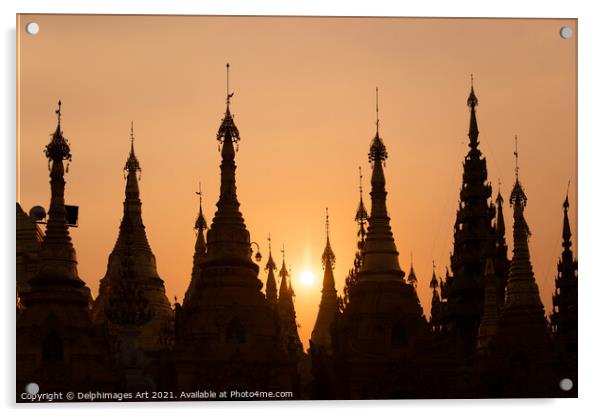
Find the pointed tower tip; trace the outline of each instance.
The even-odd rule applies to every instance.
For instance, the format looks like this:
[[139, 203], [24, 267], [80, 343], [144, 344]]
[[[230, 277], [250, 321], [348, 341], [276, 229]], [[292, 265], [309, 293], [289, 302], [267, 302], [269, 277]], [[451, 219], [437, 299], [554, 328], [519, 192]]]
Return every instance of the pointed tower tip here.
[[216, 137], [220, 144], [224, 144], [224, 142], [229, 142], [238, 143], [240, 139], [239, 131], [234, 122], [233, 117], [231, 113], [229, 108], [231, 100], [234, 94], [230, 92], [229, 83], [229, 71], [230, 65], [228, 62], [226, 65], [226, 110], [217, 133]]
[[567, 186], [566, 196], [564, 201], [563, 206], [564, 210], [567, 211], [569, 207], [569, 193], [570, 185], [570, 181], [569, 179]]
[[69, 144], [66, 138], [65, 139], [61, 128], [62, 108], [61, 110], [62, 103], [60, 99], [58, 102], [58, 107], [55, 113], [57, 116], [57, 126], [55, 131], [52, 135], [51, 141], [46, 147], [44, 152], [49, 161], [57, 162], [65, 160], [71, 162], [71, 156]]
[[473, 109], [478, 105], [478, 99], [474, 91], [474, 80], [472, 72], [470, 75], [471, 81], [471, 86], [469, 96], [467, 100], [467, 105]]
[[518, 149], [518, 139], [516, 134], [515, 137], [515, 149], [514, 153], [515, 159], [515, 183], [512, 191], [510, 197], [510, 204], [513, 206], [518, 205], [522, 208], [526, 207], [527, 198], [519, 179]]
[[334, 266], [336, 259], [335, 255], [331, 247], [329, 236], [329, 217], [328, 208], [326, 208], [326, 220], [325, 224], [326, 234], [326, 245], [322, 255], [322, 264], [324, 269], [326, 269], [327, 265], [330, 264], [330, 267], [334, 269]]
[[378, 86], [376, 89], [376, 134], [372, 142], [369, 153], [369, 161], [373, 163], [376, 161], [384, 161], [387, 159], [388, 155], [386, 148], [382, 140], [379, 135], [379, 119], [378, 90]]
[[194, 229], [195, 228], [198, 232], [202, 233], [203, 230], [207, 229], [207, 224], [203, 214], [202, 207], [202, 194], [201, 183], [199, 180], [199, 190], [194, 193], [199, 196], [199, 213], [196, 220]]
[[61, 115], [62, 117], [61, 109], [62, 103], [60, 99], [58, 101], [58, 107], [56, 111], [55, 109], [56, 116], [57, 114], [57, 120], [59, 126], [61, 123]]
[[135, 141], [134, 132], [133, 121], [131, 121], [130, 128], [130, 153], [126, 162], [124, 169], [128, 173], [134, 173], [141, 172], [141, 167], [137, 158], [135, 154], [134, 147], [134, 139]]
[[271, 235], [268, 235], [268, 247], [269, 253], [268, 260], [266, 264], [266, 270], [272, 270], [272, 271], [276, 269], [276, 265], [273, 259], [271, 248]]
[[356, 211], [355, 220], [358, 224], [363, 227], [368, 218], [368, 214], [363, 201], [363, 190], [362, 181], [363, 177], [362, 173], [361, 166], [359, 166], [359, 187], [360, 199], [358, 207]]

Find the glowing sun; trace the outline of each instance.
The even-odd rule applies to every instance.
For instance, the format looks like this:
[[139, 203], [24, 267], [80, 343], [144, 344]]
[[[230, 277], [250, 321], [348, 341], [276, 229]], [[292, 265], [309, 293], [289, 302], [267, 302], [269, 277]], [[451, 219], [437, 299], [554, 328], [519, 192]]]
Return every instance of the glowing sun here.
[[315, 281], [315, 275], [310, 271], [307, 270], [302, 272], [300, 277], [300, 281], [302, 285], [308, 287], [313, 285]]

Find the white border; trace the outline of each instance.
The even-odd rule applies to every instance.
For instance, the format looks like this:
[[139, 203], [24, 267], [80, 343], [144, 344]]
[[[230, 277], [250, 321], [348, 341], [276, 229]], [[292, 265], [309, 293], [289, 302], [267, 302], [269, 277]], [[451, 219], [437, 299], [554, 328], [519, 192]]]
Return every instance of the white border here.
[[18, 410], [26, 414], [61, 415], [74, 413], [106, 416], [107, 412], [122, 415], [138, 412], [141, 406], [134, 404], [66, 406], [55, 404], [50, 408], [14, 407], [14, 256], [15, 142], [15, 13], [195, 14], [272, 15], [399, 16], [482, 17], [546, 17], [579, 19], [579, 199], [580, 311], [580, 400], [521, 401], [398, 401], [258, 403], [152, 404], [143, 405], [145, 415], [164, 415], [174, 409], [178, 413], [243, 414], [253, 416], [281, 415], [294, 416], [315, 413], [363, 415], [373, 411], [384, 414], [408, 414], [457, 416], [506, 416], [511, 413], [526, 413], [549, 416], [590, 415], [601, 408], [596, 403], [600, 372], [601, 345], [600, 328], [602, 313], [598, 307], [601, 294], [602, 269], [598, 263], [602, 236], [601, 219], [601, 147], [602, 135], [600, 122], [602, 118], [600, 76], [602, 69], [600, 56], [602, 37], [600, 13], [596, 13], [595, 1], [556, 0], [530, 3], [523, 0], [506, 0], [489, 4], [485, 1], [453, 0], [434, 0], [399, 3], [382, 0], [359, 1], [351, 0], [226, 0], [218, 1], [198, 0], [194, 2], [182, 0], [145, 1], [125, 0], [61, 0], [43, 1], [23, 0], [11, 3], [0, 1], [2, 33], [1, 87], [0, 114], [3, 133], [0, 165], [2, 169], [0, 217], [2, 236], [0, 243], [0, 262], [4, 272], [0, 277], [3, 301], [0, 321], [4, 337], [0, 347], [4, 373], [0, 378], [0, 396], [2, 405], [10, 415]]

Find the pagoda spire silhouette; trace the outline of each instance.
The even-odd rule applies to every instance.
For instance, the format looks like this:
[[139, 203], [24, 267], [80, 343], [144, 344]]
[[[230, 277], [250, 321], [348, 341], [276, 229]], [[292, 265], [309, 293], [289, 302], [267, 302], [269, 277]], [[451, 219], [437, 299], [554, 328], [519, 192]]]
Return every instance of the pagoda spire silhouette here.
[[185, 294], [184, 300], [183, 304], [187, 304], [189, 300], [195, 298], [192, 294], [196, 288], [201, 274], [201, 263], [206, 254], [207, 247], [205, 237], [205, 231], [207, 228], [207, 224], [203, 213], [202, 204], [202, 193], [201, 184], [199, 181], [199, 189], [196, 193], [199, 197], [199, 211], [195, 223], [194, 228], [196, 235], [195, 247], [193, 257], [193, 265], [190, 284]]
[[272, 253], [271, 240], [271, 236], [268, 237], [269, 254], [265, 269], [268, 271], [268, 274], [266, 282], [266, 298], [268, 302], [272, 305], [276, 305], [278, 301], [278, 293], [276, 281], [274, 272], [276, 271], [277, 267], [273, 258]]
[[289, 270], [286, 265], [285, 260], [285, 252], [283, 246], [282, 253], [282, 264], [279, 272], [280, 284], [278, 298], [278, 310], [280, 317], [283, 335], [283, 341], [285, 349], [292, 355], [297, 356], [303, 353], [303, 347], [299, 337], [294, 304], [294, 293]]
[[560, 367], [559, 372], [563, 378], [569, 377], [574, 382], [576, 391], [578, 364], [577, 358], [578, 350], [578, 263], [572, 251], [572, 235], [568, 216], [569, 204], [568, 191], [563, 206], [563, 213], [562, 244], [563, 250], [557, 266], [557, 275], [555, 281], [555, 290], [552, 298], [553, 304], [553, 310], [551, 316], [551, 321]]
[[17, 393], [24, 392], [25, 384], [35, 381], [40, 387], [40, 392], [94, 390], [112, 389], [116, 381], [109, 361], [108, 344], [101, 331], [93, 326], [89, 308], [91, 297], [89, 289], [78, 274], [76, 255], [67, 226], [65, 200], [65, 161], [70, 162], [72, 157], [68, 140], [64, 137], [61, 124], [62, 104], [59, 100], [57, 111], [57, 126], [44, 152], [49, 162], [51, 197], [46, 230], [40, 247], [38, 269], [30, 281], [30, 289], [20, 295], [21, 311], [16, 322], [16, 369]]
[[430, 323], [433, 331], [438, 331], [441, 327], [442, 301], [440, 284], [441, 280], [437, 278], [436, 273], [436, 269], [434, 259], [433, 262], [433, 270], [431, 279], [429, 283], [429, 288], [432, 290]]
[[386, 205], [386, 199], [387, 193], [385, 187], [386, 182], [383, 167], [388, 155], [386, 147], [379, 134], [378, 101], [378, 88], [377, 90], [377, 107], [376, 134], [370, 145], [369, 160], [373, 166], [371, 180], [371, 212], [368, 222], [368, 227], [365, 244], [363, 251], [363, 264], [358, 276], [358, 281], [365, 280], [396, 280], [403, 282], [404, 273], [399, 266], [398, 253], [390, 226], [390, 221]]
[[365, 244], [367, 232], [366, 228], [368, 221], [368, 214], [363, 201], [363, 187], [362, 183], [363, 177], [361, 167], [358, 167], [359, 175], [359, 202], [355, 216], [355, 221], [358, 225], [356, 251], [352, 268], [350, 269], [346, 278], [342, 296], [341, 295], [339, 303], [342, 309], [345, 308], [349, 300], [349, 294], [353, 286], [357, 281], [357, 276], [363, 264], [363, 251]]
[[226, 67], [226, 109], [216, 135], [221, 156], [220, 171], [220, 192], [216, 211], [206, 236], [206, 252], [199, 263], [200, 275], [190, 292], [190, 297], [182, 307], [176, 310], [176, 341], [173, 354], [175, 375], [175, 384], [179, 389], [196, 390], [200, 381], [214, 391], [234, 388], [260, 390], [290, 390], [298, 394], [296, 387], [297, 377], [297, 358], [289, 355], [282, 345], [282, 331], [277, 311], [269, 304], [261, 290], [263, 283], [258, 279], [259, 267], [252, 259], [251, 239], [240, 210], [240, 205], [237, 195], [235, 156], [241, 137], [230, 109], [233, 94], [229, 87], [229, 63]]
[[117, 339], [133, 338], [129, 326], [137, 326], [139, 331], [134, 340], [130, 341], [133, 346], [141, 351], [155, 351], [165, 349], [172, 342], [169, 335], [157, 336], [169, 328], [173, 317], [170, 303], [165, 293], [165, 286], [157, 271], [156, 259], [150, 247], [142, 218], [142, 205], [139, 186], [141, 167], [134, 148], [134, 128], [132, 122], [130, 128], [130, 151], [124, 167], [125, 179], [125, 198], [123, 204], [123, 214], [116, 242], [108, 260], [105, 276], [100, 280], [99, 293], [93, 304], [93, 318], [96, 323], [107, 323], [115, 334]]
[[339, 308], [334, 276], [333, 270], [335, 265], [336, 258], [331, 246], [329, 228], [329, 220], [328, 209], [326, 209], [326, 242], [322, 257], [322, 264], [324, 272], [321, 294], [321, 298], [317, 318], [311, 336], [311, 341], [314, 345], [322, 347], [331, 352], [332, 345], [331, 332], [331, 326], [336, 319], [339, 312]]
[[[498, 387], [500, 396], [537, 397], [548, 395], [558, 383], [553, 374], [553, 356], [550, 331], [531, 264], [528, 241], [531, 234], [524, 215], [527, 202], [527, 196], [519, 178], [518, 151], [516, 146], [515, 151], [516, 162], [515, 181], [510, 197], [510, 204], [513, 209], [513, 236], [514, 246], [508, 281], [506, 288], [504, 305], [501, 310], [495, 334], [490, 340], [488, 357], [490, 369], [502, 384]], [[515, 147], [518, 140], [515, 136]]]
[[495, 249], [494, 270], [497, 282], [496, 285], [498, 289], [498, 305], [500, 309], [503, 304], [505, 295], [505, 288], [507, 283], [510, 265], [510, 262], [508, 258], [508, 248], [505, 237], [506, 232], [503, 211], [503, 203], [504, 201], [501, 194], [501, 190], [498, 189], [498, 193], [496, 198], [497, 214], [495, 224], [496, 238]]
[[[378, 88], [377, 101], [376, 133], [371, 143], [368, 156], [372, 166], [371, 189], [371, 210], [365, 243], [362, 249], [362, 264], [357, 276], [357, 281], [350, 289], [348, 302], [333, 329], [333, 359], [338, 378], [336, 389], [340, 398], [395, 398], [399, 396], [412, 396], [412, 392], [420, 389], [419, 375], [414, 372], [418, 353], [429, 339], [430, 332], [414, 287], [404, 281], [404, 273], [399, 265], [398, 254], [390, 224], [386, 203], [387, 192], [383, 165], [388, 156], [386, 147], [380, 135], [380, 121], [378, 115]], [[400, 369], [394, 386], [385, 387], [374, 383], [388, 377], [402, 355], [410, 363]]]
[[462, 356], [469, 357], [476, 349], [478, 329], [482, 317], [484, 297], [484, 275], [486, 258], [493, 253], [496, 235], [492, 223], [496, 213], [493, 205], [489, 203], [492, 193], [491, 187], [487, 179], [486, 161], [479, 148], [479, 132], [476, 111], [479, 101], [475, 93], [473, 78], [471, 74], [471, 85], [467, 103], [470, 113], [468, 137], [468, 152], [464, 159], [462, 183], [454, 230], [453, 252], [450, 257], [451, 265], [451, 275], [446, 279], [444, 291], [447, 299], [444, 318], [442, 317], [443, 327], [450, 330]]

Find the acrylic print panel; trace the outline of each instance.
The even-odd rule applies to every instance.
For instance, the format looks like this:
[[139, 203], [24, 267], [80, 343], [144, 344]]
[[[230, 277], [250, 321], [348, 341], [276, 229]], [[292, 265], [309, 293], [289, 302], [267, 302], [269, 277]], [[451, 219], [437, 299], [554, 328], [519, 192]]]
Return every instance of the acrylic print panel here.
[[[18, 132], [16, 384], [17, 401], [143, 401], [335, 399], [577, 397], [577, 251], [576, 20], [175, 16], [22, 15], [18, 19]], [[36, 35], [25, 32], [31, 21], [39, 26]]]

